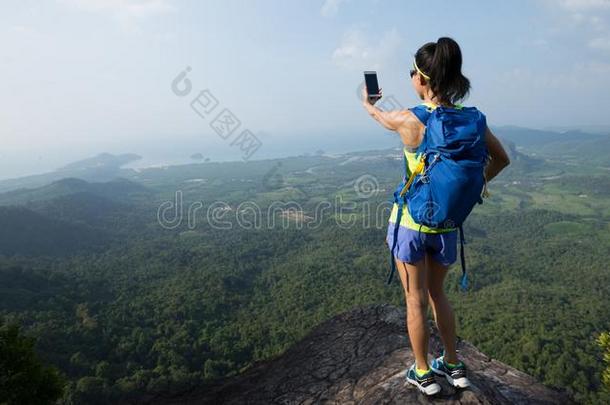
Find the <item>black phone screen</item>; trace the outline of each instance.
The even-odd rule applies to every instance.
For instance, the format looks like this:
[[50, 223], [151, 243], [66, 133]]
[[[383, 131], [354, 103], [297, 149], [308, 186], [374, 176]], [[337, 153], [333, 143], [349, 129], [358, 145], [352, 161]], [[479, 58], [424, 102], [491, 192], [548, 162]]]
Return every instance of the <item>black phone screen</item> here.
[[379, 87], [377, 77], [377, 75], [375, 71], [365, 71], [364, 74], [365, 78], [365, 82], [367, 89], [368, 95], [379, 95]]

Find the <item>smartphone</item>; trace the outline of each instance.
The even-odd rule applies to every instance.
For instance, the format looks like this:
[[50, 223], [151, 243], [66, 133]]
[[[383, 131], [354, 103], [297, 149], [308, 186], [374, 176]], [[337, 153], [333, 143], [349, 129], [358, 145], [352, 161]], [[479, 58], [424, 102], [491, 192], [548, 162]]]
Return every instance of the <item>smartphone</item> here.
[[366, 87], [367, 89], [368, 97], [371, 101], [380, 99], [381, 97], [379, 90], [379, 88], [376, 71], [365, 71], [364, 74]]

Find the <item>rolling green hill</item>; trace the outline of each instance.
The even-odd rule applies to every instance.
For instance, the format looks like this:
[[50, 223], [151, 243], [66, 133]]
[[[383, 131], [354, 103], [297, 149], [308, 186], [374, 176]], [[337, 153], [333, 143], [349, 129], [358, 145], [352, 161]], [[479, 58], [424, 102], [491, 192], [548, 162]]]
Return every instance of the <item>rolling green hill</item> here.
[[[384, 207], [401, 175], [400, 150], [384, 150], [332, 156], [307, 156], [243, 163], [205, 163], [127, 173], [129, 182], [89, 183], [69, 179], [33, 189], [0, 194], [1, 204], [21, 204], [0, 209], [0, 316], [22, 323], [26, 332], [38, 337], [37, 350], [45, 361], [58, 367], [69, 381], [65, 403], [100, 403], [134, 400], [148, 394], [176, 391], [238, 373], [257, 361], [280, 354], [319, 323], [355, 306], [387, 302], [403, 306], [404, 298], [398, 282], [386, 287], [388, 252], [384, 242], [388, 211], [370, 209]], [[466, 295], [458, 291], [459, 264], [449, 273], [447, 288], [458, 319], [458, 334], [489, 355], [530, 374], [547, 385], [567, 388], [578, 402], [594, 404], [610, 402], [609, 394], [602, 390], [601, 376], [604, 366], [596, 340], [602, 332], [610, 330], [610, 183], [602, 157], [609, 152], [606, 139], [594, 138], [567, 149], [557, 141], [534, 142], [529, 148], [508, 144], [514, 164], [490, 184], [491, 197], [475, 209], [466, 224], [466, 253], [473, 289]], [[183, 198], [176, 227], [162, 227], [157, 221], [159, 206], [176, 202], [177, 191]], [[260, 209], [259, 223], [237, 210], [245, 201]], [[207, 209], [217, 202], [224, 205], [219, 217], [209, 217]], [[298, 214], [287, 215], [281, 203], [299, 207]], [[592, 159], [573, 158], [579, 147]], [[330, 210], [317, 211], [327, 202]], [[276, 203], [283, 209], [268, 211]]]
[[47, 217], [22, 207], [0, 207], [0, 255], [11, 256], [15, 255], [28, 256], [64, 256], [86, 251], [98, 251], [107, 245], [109, 237], [103, 232], [84, 224], [75, 224]]

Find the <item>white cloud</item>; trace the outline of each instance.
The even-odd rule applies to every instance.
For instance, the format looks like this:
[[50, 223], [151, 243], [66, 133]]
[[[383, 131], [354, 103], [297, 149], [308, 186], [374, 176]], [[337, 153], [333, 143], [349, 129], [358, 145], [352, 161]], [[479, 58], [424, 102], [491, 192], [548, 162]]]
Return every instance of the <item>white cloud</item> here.
[[[574, 125], [574, 111], [578, 111], [578, 123], [603, 124], [607, 116], [607, 90], [610, 85], [610, 63], [587, 61], [575, 61], [562, 66], [561, 71], [550, 71], [544, 66], [534, 66], [529, 64], [506, 71], [498, 71], [489, 76], [479, 78], [479, 89], [486, 87], [485, 92], [476, 97], [484, 100], [481, 104], [489, 104], [488, 117], [503, 117], [504, 123], [508, 123], [529, 126], [561, 125]], [[573, 100], [593, 100], [585, 105], [574, 104]], [[502, 94], [502, 104], [497, 104], [498, 94]]]
[[590, 40], [588, 44], [589, 48], [596, 49], [606, 51], [610, 51], [610, 38], [608, 37], [598, 37]]
[[603, 30], [607, 29], [607, 25], [605, 21], [600, 17], [596, 15], [595, 16], [591, 16], [589, 19], [591, 26], [595, 29], [599, 31], [603, 31]]
[[111, 16], [115, 19], [127, 30], [138, 30], [138, 21], [153, 16], [163, 14], [173, 11], [174, 7], [169, 0], [58, 0], [62, 3], [84, 11], [90, 12], [105, 13]]
[[379, 69], [390, 60], [395, 58], [401, 44], [402, 40], [396, 29], [387, 30], [376, 44], [372, 43], [362, 31], [358, 30], [351, 30], [344, 34], [343, 38], [340, 44], [334, 51], [332, 57], [334, 63], [339, 66], [347, 68], [364, 69]]
[[559, 10], [557, 26], [553, 30], [558, 34], [567, 35], [581, 40], [584, 46], [597, 51], [610, 51], [610, 0], [540, 0], [544, 2], [550, 11]]
[[561, 91], [565, 90], [569, 92], [584, 92], [603, 89], [610, 85], [610, 63], [606, 63], [591, 61], [586, 62], [578, 62], [568, 66], [565, 71], [552, 73], [545, 71], [539, 71], [527, 66], [517, 67], [505, 72], [500, 72], [497, 77], [497, 81], [502, 87], [511, 89], [511, 91], [522, 94], [529, 91], [535, 90], [535, 94], [544, 96], [546, 91]]
[[166, 0], [61, 0], [61, 2], [74, 6], [87, 11], [98, 12], [108, 12], [114, 14], [119, 14], [128, 15], [139, 18], [151, 15], [163, 13], [173, 10], [173, 6]]
[[550, 47], [548, 46], [550, 45], [548, 40], [543, 38], [539, 38], [531, 41], [531, 44], [537, 47], [546, 48]]
[[341, 5], [350, 0], [325, 0], [321, 8], [321, 15], [324, 17], [332, 17], [336, 15]]
[[590, 13], [580, 12], [572, 12], [567, 14], [571, 20], [571, 21], [575, 26], [585, 28], [591, 28], [597, 31], [603, 31], [607, 29], [607, 23], [603, 18], [598, 15], [591, 15]]
[[610, 10], [610, 0], [540, 0], [550, 10], [560, 10], [568, 16], [573, 24], [580, 25], [591, 26], [595, 29], [606, 29], [607, 22], [606, 19]]
[[572, 11], [593, 10], [606, 9], [610, 9], [610, 0], [560, 0], [559, 5], [565, 9]]

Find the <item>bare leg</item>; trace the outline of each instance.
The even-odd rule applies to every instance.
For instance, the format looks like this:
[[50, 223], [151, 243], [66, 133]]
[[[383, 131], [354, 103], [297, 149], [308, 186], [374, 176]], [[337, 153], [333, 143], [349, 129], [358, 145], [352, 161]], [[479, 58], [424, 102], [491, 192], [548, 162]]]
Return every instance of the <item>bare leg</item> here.
[[416, 367], [422, 370], [429, 370], [427, 358], [428, 350], [429, 331], [427, 319], [428, 295], [425, 262], [423, 259], [414, 265], [396, 260], [397, 267], [405, 293], [405, 298], [407, 310], [407, 328], [409, 337], [416, 362]]
[[444, 280], [448, 270], [448, 266], [445, 266], [435, 261], [427, 253], [426, 260], [429, 271], [427, 271], [429, 300], [432, 308], [436, 324], [441, 336], [445, 350], [445, 361], [452, 363], [458, 363], [456, 349], [456, 329], [454, 313], [451, 305], [444, 291]]

